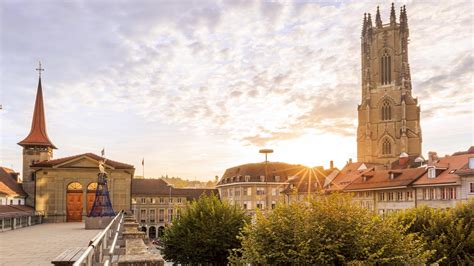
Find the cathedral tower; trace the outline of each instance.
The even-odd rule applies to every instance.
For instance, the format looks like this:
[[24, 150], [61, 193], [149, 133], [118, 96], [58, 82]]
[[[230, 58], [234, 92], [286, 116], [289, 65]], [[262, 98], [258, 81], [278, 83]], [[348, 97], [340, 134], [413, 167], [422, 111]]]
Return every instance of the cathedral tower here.
[[[27, 195], [26, 204], [34, 207], [35, 191], [35, 180], [34, 171], [30, 166], [34, 163], [39, 161], [50, 160], [53, 155], [53, 149], [57, 149], [56, 148], [49, 139], [47, 134], [43, 101], [41, 78], [41, 74], [38, 83], [36, 98], [32, 122], [31, 128], [30, 132], [26, 138], [18, 143], [19, 145], [23, 147], [23, 188]], [[40, 65], [39, 69], [42, 70]]]
[[364, 14], [361, 38], [361, 80], [362, 96], [361, 103], [358, 107], [358, 122], [357, 139], [358, 161], [365, 162], [386, 164], [397, 160], [402, 152], [415, 156], [421, 154], [421, 147], [422, 137], [420, 125], [420, 110], [417, 99], [412, 97], [411, 75], [408, 60], [408, 41], [409, 33], [406, 10], [404, 5], [400, 10], [399, 22], [397, 22], [394, 5], [392, 4], [389, 23], [383, 24], [378, 6], [375, 19], [375, 25], [372, 24], [371, 14]]

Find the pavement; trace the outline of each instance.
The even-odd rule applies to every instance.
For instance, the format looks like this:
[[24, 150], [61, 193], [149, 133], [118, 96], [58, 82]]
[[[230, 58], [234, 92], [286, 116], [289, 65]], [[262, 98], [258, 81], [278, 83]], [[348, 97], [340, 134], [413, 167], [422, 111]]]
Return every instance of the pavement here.
[[65, 250], [72, 247], [87, 247], [89, 241], [101, 230], [84, 230], [85, 226], [83, 222], [75, 222], [73, 223], [46, 223], [4, 232], [0, 232], [0, 265], [16, 266], [29, 265], [52, 265], [51, 261]]

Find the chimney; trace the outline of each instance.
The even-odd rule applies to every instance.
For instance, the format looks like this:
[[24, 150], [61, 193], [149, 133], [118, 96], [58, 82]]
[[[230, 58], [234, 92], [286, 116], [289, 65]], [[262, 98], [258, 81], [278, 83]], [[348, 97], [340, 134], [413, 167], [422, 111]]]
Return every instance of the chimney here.
[[331, 170], [334, 169], [334, 163], [332, 159], [330, 162], [330, 168]]
[[437, 162], [439, 159], [437, 155], [437, 152], [433, 152], [431, 151], [429, 152], [428, 153], [428, 165], [431, 165]]
[[403, 152], [402, 152], [399, 157], [399, 165], [401, 166], [405, 166], [409, 161], [409, 157], [407, 153]]
[[349, 164], [352, 163], [352, 158], [349, 158]]

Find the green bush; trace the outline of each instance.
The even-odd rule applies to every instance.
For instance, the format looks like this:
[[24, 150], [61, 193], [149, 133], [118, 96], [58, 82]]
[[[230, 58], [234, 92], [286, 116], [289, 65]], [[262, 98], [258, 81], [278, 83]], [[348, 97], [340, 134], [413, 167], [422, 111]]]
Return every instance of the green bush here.
[[426, 250], [434, 250], [433, 254], [428, 261], [430, 263], [438, 263], [444, 265], [474, 264], [474, 227], [473, 223], [474, 213], [474, 199], [463, 204], [459, 203], [455, 208], [446, 210], [438, 209], [433, 209], [426, 206], [421, 206], [417, 208], [409, 209], [403, 212], [395, 214], [389, 217], [393, 221], [400, 224], [405, 227], [408, 233], [417, 233], [426, 244]]
[[400, 263], [417, 264], [424, 263], [431, 252], [426, 250], [422, 241], [417, 238], [415, 234], [406, 234], [404, 229], [393, 221], [386, 221], [374, 214], [353, 204], [349, 195], [334, 194], [307, 202], [294, 203], [289, 205], [278, 205], [272, 213], [258, 213], [252, 223], [245, 226], [240, 236], [242, 247], [235, 250], [230, 259], [234, 263], [271, 264], [356, 264], [369, 263], [387, 264]]
[[223, 264], [227, 263], [227, 258], [231, 250], [240, 247], [240, 241], [236, 238], [242, 228], [249, 220], [245, 213], [240, 207], [230, 205], [226, 202], [222, 202], [214, 195], [209, 196], [203, 196], [198, 200], [189, 204], [182, 214], [180, 218], [173, 221], [172, 225], [166, 228], [162, 240], [163, 246], [161, 250], [165, 260], [176, 263], [185, 264], [210, 263]]

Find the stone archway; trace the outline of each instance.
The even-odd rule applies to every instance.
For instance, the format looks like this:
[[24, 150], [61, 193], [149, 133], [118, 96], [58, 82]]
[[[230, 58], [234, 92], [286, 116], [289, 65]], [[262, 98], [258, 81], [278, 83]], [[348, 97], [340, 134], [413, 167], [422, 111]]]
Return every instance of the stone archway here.
[[156, 236], [156, 228], [155, 226], [151, 226], [149, 229], [149, 238], [152, 239], [156, 238], [157, 234]]
[[164, 229], [166, 229], [162, 226], [161, 225], [158, 229], [158, 238], [162, 237], [164, 234]]
[[72, 182], [67, 186], [66, 199], [67, 197], [66, 205], [67, 213], [67, 217], [66, 221], [69, 222], [78, 222], [82, 221], [83, 199], [82, 200], [83, 195], [83, 191], [82, 186], [79, 182]]
[[87, 190], [86, 198], [87, 202], [86, 207], [87, 215], [89, 215], [92, 209], [95, 198], [97, 187], [97, 183], [95, 182], [93, 182], [88, 185]]
[[140, 230], [141, 231], [145, 232], [146, 233], [147, 232], [147, 228], [144, 226], [142, 226]]

